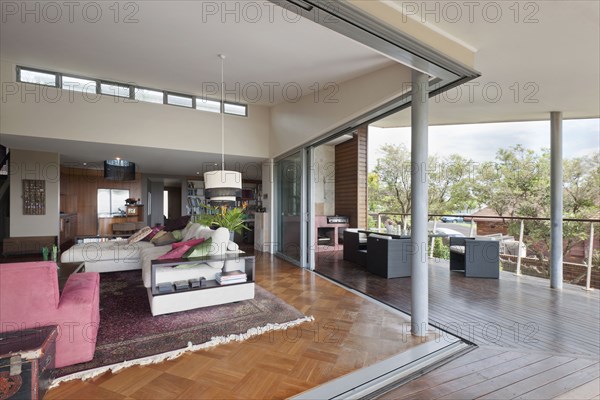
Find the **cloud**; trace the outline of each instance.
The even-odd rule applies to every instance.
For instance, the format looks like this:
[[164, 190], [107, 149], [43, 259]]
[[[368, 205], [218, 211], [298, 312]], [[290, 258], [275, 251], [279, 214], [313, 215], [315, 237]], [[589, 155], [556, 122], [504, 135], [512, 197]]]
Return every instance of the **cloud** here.
[[[520, 122], [435, 126], [429, 127], [429, 154], [436, 154], [442, 157], [454, 153], [460, 154], [477, 162], [494, 161], [497, 150], [520, 144], [537, 152], [544, 148], [550, 148], [550, 121], [532, 121], [530, 122]], [[583, 120], [566, 120], [563, 124], [563, 158], [571, 158], [589, 154], [600, 151], [600, 119], [587, 119]], [[369, 169], [375, 168], [377, 157], [381, 156], [381, 146], [387, 143], [395, 144], [404, 143], [410, 150], [410, 128], [383, 128], [369, 127]]]

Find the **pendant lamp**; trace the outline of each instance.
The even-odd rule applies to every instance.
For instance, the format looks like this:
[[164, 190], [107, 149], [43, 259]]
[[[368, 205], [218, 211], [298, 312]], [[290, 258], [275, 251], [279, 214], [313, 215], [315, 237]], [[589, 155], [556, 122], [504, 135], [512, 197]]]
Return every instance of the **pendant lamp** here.
[[225, 55], [219, 54], [218, 56], [221, 60], [221, 148], [221, 169], [204, 173], [205, 197], [209, 200], [211, 205], [222, 205], [235, 206], [236, 198], [241, 197], [242, 181], [241, 172], [225, 170], [225, 163], [224, 159], [225, 153], [225, 142], [224, 97], [225, 90], [224, 73], [224, 67]]

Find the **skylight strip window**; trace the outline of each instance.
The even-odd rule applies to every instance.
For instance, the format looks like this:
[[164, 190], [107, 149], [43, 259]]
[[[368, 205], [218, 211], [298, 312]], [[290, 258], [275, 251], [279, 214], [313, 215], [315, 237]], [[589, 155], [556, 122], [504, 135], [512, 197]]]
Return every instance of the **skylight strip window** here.
[[86, 78], [39, 69], [26, 67], [16, 66], [16, 81], [54, 87], [66, 90], [92, 94], [100, 94], [133, 99], [145, 102], [160, 104], [166, 104], [196, 109], [202, 111], [217, 113], [223, 112], [228, 114], [248, 117], [248, 105], [226, 102], [222, 106], [220, 101], [176, 93], [170, 93], [159, 90], [136, 87], [130, 85], [91, 78]]
[[130, 96], [130, 86], [116, 83], [106, 82], [101, 82], [100, 86], [100, 90], [101, 94], [104, 94], [118, 97], [129, 98]]
[[25, 83], [30, 83], [42, 85], [47, 86], [58, 87], [58, 77], [56, 73], [45, 71], [38, 70], [19, 67], [17, 70], [17, 81]]
[[136, 87], [134, 93], [134, 98], [137, 100], [147, 102], [160, 104], [164, 104], [164, 93], [161, 91]]
[[64, 75], [62, 77], [62, 89], [80, 92], [84, 93], [97, 94], [97, 82], [93, 80]]
[[224, 112], [227, 114], [237, 115], [240, 116], [247, 116], [247, 106], [245, 105], [224, 102]]
[[216, 113], [220, 113], [221, 111], [221, 105], [220, 101], [211, 100], [197, 97], [196, 100], [196, 109], [198, 110]]
[[167, 104], [173, 105], [190, 108], [193, 108], [193, 98], [190, 96], [172, 94], [168, 93], [170, 94], [167, 94]]

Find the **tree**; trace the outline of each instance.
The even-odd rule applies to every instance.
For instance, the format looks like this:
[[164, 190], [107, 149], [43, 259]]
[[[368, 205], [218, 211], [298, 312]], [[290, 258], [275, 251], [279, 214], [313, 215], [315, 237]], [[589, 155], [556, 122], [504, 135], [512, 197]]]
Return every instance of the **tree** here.
[[550, 184], [549, 161], [549, 153], [544, 149], [541, 155], [520, 145], [516, 145], [505, 149], [498, 150], [495, 162], [488, 162], [480, 165], [477, 172], [477, 182], [474, 188], [474, 193], [480, 204], [484, 204], [493, 209], [499, 216], [539, 216], [540, 212], [549, 208], [549, 190]]
[[429, 212], [432, 214], [449, 214], [471, 209], [478, 205], [472, 190], [474, 174], [474, 162], [456, 154], [451, 154], [446, 160], [437, 156], [431, 156], [429, 159]]
[[[411, 159], [410, 152], [404, 144], [395, 145], [387, 144], [382, 147], [383, 157], [379, 158], [373, 173], [369, 174], [368, 184], [369, 194], [369, 211], [374, 212], [381, 212], [386, 211], [404, 214], [410, 214], [412, 206], [411, 201]], [[473, 162], [453, 153], [447, 160], [434, 155], [429, 157], [428, 165], [429, 183], [429, 213], [439, 214], [452, 213], [472, 207], [476, 202], [471, 189], [473, 173]], [[407, 221], [406, 216], [400, 216], [400, 222], [405, 229]]]
[[[389, 144], [385, 144], [382, 148], [384, 155], [378, 159], [374, 172], [377, 177], [378, 187], [373, 193], [369, 192], [369, 197], [373, 196], [378, 206], [379, 210], [372, 210], [377, 212], [386, 211], [393, 211], [402, 214], [409, 214], [411, 211], [411, 178], [410, 153], [404, 144], [395, 145]], [[404, 215], [400, 217], [401, 226], [405, 227], [407, 222]]]

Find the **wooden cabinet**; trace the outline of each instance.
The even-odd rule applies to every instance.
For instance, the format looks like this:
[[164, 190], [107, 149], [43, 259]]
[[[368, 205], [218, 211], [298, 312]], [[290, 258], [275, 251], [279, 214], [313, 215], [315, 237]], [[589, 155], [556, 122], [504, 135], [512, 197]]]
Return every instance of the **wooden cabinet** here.
[[138, 217], [137, 221], [142, 221], [143, 219], [143, 205], [133, 205], [131, 206], [126, 206], [126, 213], [127, 217]]
[[77, 214], [65, 214], [60, 216], [60, 242], [61, 246], [64, 243], [74, 239], [77, 234], [78, 225], [78, 221]]

